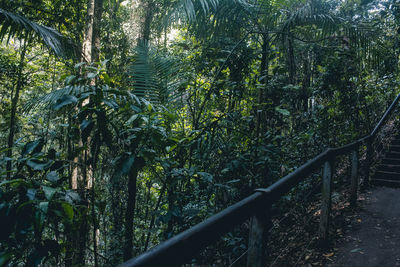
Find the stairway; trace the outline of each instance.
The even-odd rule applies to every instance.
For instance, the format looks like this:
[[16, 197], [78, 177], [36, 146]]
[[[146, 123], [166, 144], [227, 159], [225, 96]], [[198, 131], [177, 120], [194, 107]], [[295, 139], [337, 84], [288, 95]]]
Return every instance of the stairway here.
[[376, 167], [376, 171], [371, 180], [372, 184], [377, 185], [381, 185], [393, 187], [400, 187], [400, 136], [396, 136], [392, 141], [387, 152], [385, 154], [380, 163]]

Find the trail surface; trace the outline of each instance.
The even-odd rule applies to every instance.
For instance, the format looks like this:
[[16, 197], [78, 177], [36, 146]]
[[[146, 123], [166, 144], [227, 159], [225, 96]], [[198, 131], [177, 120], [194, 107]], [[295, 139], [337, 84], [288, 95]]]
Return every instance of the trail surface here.
[[352, 226], [353, 229], [346, 234], [346, 240], [340, 245], [335, 253], [335, 256], [331, 258], [332, 262], [326, 266], [333, 267], [375, 267], [373, 266], [385, 267], [400, 266], [400, 189], [381, 187], [376, 187], [366, 194], [366, 200], [363, 202], [361, 212]]

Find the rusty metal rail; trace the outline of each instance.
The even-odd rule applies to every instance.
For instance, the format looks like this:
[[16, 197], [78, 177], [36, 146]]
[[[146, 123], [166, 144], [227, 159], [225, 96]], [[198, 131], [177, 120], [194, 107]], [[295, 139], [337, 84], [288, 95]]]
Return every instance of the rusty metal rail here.
[[354, 205], [357, 198], [358, 185], [359, 147], [366, 146], [366, 158], [365, 162], [366, 176], [363, 181], [368, 183], [372, 152], [372, 143], [375, 139], [377, 134], [396, 108], [400, 98], [399, 93], [370, 134], [349, 144], [336, 148], [329, 148], [288, 175], [282, 178], [267, 188], [255, 189], [255, 193], [218, 213], [208, 219], [177, 235], [139, 256], [119, 265], [119, 267], [140, 267], [177, 266], [186, 262], [191, 259], [200, 251], [217, 240], [221, 236], [229, 231], [235, 226], [252, 217], [252, 224], [249, 236], [248, 254], [247, 265], [252, 267], [263, 266], [265, 245], [264, 239], [267, 222], [270, 218], [268, 213], [269, 209], [274, 202], [283, 196], [310, 174], [323, 166], [323, 177], [322, 198], [321, 217], [319, 233], [321, 240], [327, 239], [328, 235], [332, 177], [334, 170], [333, 163], [336, 157], [351, 153], [352, 168], [351, 173], [351, 191], [350, 202]]

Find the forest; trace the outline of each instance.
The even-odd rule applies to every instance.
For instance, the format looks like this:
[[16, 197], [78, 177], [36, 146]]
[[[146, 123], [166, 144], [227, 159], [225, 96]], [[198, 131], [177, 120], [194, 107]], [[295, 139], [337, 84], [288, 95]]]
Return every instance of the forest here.
[[[335, 147], [349, 143], [369, 133], [399, 91], [400, 17], [400, 2], [396, 0], [73, 0], [0, 0], [0, 266], [115, 266], [140, 254], [246, 197], [259, 187], [267, 187], [328, 147]], [[228, 266], [246, 250], [248, 225], [244, 224], [198, 255], [188, 266]], [[314, 183], [306, 182], [278, 203], [283, 208], [292, 207], [314, 187]]]

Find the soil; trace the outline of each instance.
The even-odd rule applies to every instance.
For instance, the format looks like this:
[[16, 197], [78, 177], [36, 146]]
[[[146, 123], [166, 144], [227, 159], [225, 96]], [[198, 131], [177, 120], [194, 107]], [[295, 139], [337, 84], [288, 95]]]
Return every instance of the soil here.
[[377, 187], [370, 190], [364, 195], [366, 201], [361, 201], [358, 214], [349, 218], [350, 222], [346, 226], [344, 237], [335, 246], [331, 254], [328, 258], [325, 266], [334, 267], [370, 267], [377, 266], [381, 267], [392, 266], [400, 266], [400, 189], [381, 187]]

